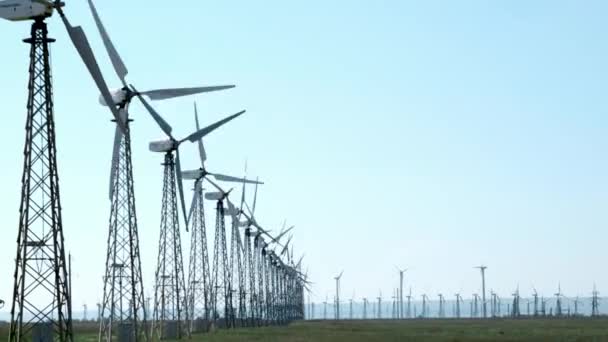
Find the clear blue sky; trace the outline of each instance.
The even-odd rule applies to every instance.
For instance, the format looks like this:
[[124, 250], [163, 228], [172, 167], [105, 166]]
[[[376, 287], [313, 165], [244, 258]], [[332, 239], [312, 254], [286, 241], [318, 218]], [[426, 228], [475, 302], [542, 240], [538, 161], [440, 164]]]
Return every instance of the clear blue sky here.
[[[344, 269], [343, 296], [375, 296], [380, 288], [387, 296], [399, 280], [393, 266], [412, 267], [405, 280], [415, 294], [461, 291], [468, 296], [479, 289], [478, 263], [488, 264], [488, 286], [507, 296], [519, 284], [526, 297], [534, 284], [541, 293], [554, 293], [559, 280], [566, 295], [587, 295], [596, 281], [600, 291], [608, 292], [608, 276], [605, 271], [608, 216], [607, 110], [608, 68], [606, 1], [600, 1], [265, 1], [96, 1], [99, 12], [130, 71], [129, 79], [138, 89], [237, 83], [235, 90], [196, 97], [204, 123], [245, 108], [249, 113], [206, 139], [209, 169], [241, 175], [245, 159], [249, 159], [249, 175], [259, 175], [267, 183], [260, 191], [258, 220], [269, 228], [278, 228], [284, 218], [296, 226], [296, 254], [305, 253], [318, 301], [333, 295], [333, 276]], [[70, 43], [57, 16], [49, 21], [52, 35], [58, 39], [52, 50], [62, 198], [66, 243], [74, 256], [74, 306], [100, 300], [109, 208], [106, 196], [113, 129], [109, 112], [97, 104], [98, 93]], [[0, 22], [3, 127], [4, 165], [0, 170], [4, 185], [0, 202], [4, 247], [0, 249], [0, 299], [11, 297], [24, 133], [28, 47], [20, 41], [29, 33], [29, 23], [4, 22]], [[146, 293], [151, 293], [158, 238], [162, 155], [147, 152], [147, 142], [163, 135], [137, 103], [132, 108], [136, 189]], [[84, 25], [110, 83], [118, 86], [85, 2], [72, 0], [66, 9], [73, 23]], [[154, 104], [181, 136], [192, 131], [192, 97]], [[182, 155], [185, 167], [197, 165], [195, 146], [187, 146]], [[189, 235], [182, 232], [184, 251], [188, 251]]]

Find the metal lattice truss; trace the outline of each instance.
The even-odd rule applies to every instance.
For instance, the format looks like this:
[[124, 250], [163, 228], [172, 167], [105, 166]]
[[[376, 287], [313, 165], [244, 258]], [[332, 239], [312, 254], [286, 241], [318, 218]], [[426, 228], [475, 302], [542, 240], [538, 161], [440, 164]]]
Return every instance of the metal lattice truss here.
[[191, 226], [192, 230], [189, 272], [188, 287], [188, 305], [190, 314], [190, 323], [189, 328], [191, 332], [205, 331], [210, 318], [211, 302], [209, 254], [208, 252], [203, 200], [203, 191], [200, 180], [195, 181], [195, 193], [193, 207], [195, 208], [192, 217]]
[[18, 245], [15, 263], [15, 279], [11, 313], [10, 342], [42, 338], [53, 338], [61, 342], [73, 340], [72, 330], [70, 296], [67, 274], [56, 158], [55, 132], [51, 70], [49, 59], [49, 43], [55, 40], [47, 38], [47, 27], [42, 19], [37, 19], [32, 26], [31, 38], [24, 40], [31, 45], [29, 74], [26, 131], [18, 239]]
[[181, 240], [179, 228], [176, 190], [175, 167], [173, 152], [165, 153], [164, 170], [164, 176], [161, 217], [159, 248], [157, 267], [155, 275], [155, 286], [153, 331], [155, 336], [160, 339], [171, 338], [180, 338], [190, 332], [187, 328], [188, 312], [181, 245]]
[[[118, 340], [123, 340], [128, 336], [129, 341], [143, 341], [148, 339], [148, 331], [146, 327], [147, 313], [145, 309], [140, 255], [132, 169], [130, 134], [128, 123], [125, 135], [117, 135], [121, 139], [118, 158], [113, 166], [111, 209], [110, 213], [106, 263], [105, 267], [103, 300], [100, 315], [100, 340], [109, 342], [121, 336]], [[122, 109], [126, 114], [126, 107]]]
[[212, 294], [213, 319], [219, 326], [231, 327], [233, 309], [232, 305], [231, 284], [230, 274], [228, 266], [228, 256], [225, 226], [225, 210], [223, 204], [223, 200], [218, 200], [216, 210], [216, 224], [214, 248], [213, 267], [212, 284], [211, 288]]

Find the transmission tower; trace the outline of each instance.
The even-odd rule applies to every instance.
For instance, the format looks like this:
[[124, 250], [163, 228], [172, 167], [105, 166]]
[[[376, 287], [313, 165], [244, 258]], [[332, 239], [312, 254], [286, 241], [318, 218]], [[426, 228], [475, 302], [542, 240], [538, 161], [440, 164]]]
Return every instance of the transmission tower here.
[[153, 331], [157, 338], [161, 339], [176, 338], [180, 339], [184, 333], [188, 333], [187, 325], [183, 323], [188, 320], [188, 308], [186, 304], [186, 293], [178, 216], [174, 157], [172, 151], [166, 153], [163, 165], [164, 171], [159, 247], [157, 269], [155, 275], [155, 287]]
[[[104, 281], [103, 299], [100, 314], [100, 327], [99, 340], [109, 342], [118, 337], [118, 340], [139, 341], [148, 340], [148, 330], [146, 326], [147, 313], [144, 303], [144, 294], [142, 276], [136, 211], [133, 178], [129, 124], [129, 120], [125, 120], [126, 129], [124, 134], [116, 134], [121, 139], [118, 158], [112, 167], [111, 202]], [[122, 116], [126, 117], [128, 112], [127, 108], [128, 104], [124, 103], [118, 105], [118, 109]]]
[[23, 41], [30, 44], [30, 57], [25, 144], [19, 226], [15, 264], [13, 297], [11, 311], [11, 324], [9, 341], [15, 342], [31, 338], [35, 340], [55, 338], [59, 342], [73, 342], [71, 303], [71, 292], [68, 283], [62, 222], [56, 154], [56, 145], [51, 68], [49, 57], [49, 43], [56, 41], [48, 36], [47, 26], [43, 17], [37, 17], [31, 27], [31, 36]]
[[195, 182], [193, 204], [194, 211], [191, 219], [192, 221], [191, 230], [192, 228], [188, 286], [188, 310], [190, 314], [190, 319], [189, 326], [190, 332], [195, 332], [206, 331], [210, 318], [210, 305], [211, 295], [209, 290], [210, 284], [210, 271], [205, 219], [204, 210], [202, 179]]

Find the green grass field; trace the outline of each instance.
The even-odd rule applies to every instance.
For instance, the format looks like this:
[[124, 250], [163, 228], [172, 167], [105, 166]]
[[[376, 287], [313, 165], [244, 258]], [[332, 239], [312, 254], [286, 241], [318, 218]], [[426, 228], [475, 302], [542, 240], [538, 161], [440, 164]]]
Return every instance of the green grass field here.
[[[221, 330], [207, 334], [197, 334], [192, 336], [192, 341], [209, 342], [256, 341], [284, 341], [288, 342], [305, 341], [347, 341], [351, 342], [364, 341], [555, 341], [608, 341], [608, 318], [600, 319], [548, 319], [526, 320], [419, 320], [397, 321], [386, 320], [382, 321], [315, 321], [297, 322], [285, 327], [268, 327], [252, 329]], [[89, 324], [85, 327], [75, 324], [75, 340], [79, 342], [97, 342], [96, 324]], [[0, 338], [6, 338], [6, 331], [2, 331]]]

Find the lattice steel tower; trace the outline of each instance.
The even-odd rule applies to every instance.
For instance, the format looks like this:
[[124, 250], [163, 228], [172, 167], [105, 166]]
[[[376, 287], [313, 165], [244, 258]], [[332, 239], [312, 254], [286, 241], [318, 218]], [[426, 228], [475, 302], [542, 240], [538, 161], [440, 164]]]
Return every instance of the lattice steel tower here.
[[29, 73], [25, 146], [19, 226], [15, 264], [13, 297], [11, 311], [10, 342], [16, 342], [25, 339], [45, 339], [54, 337], [55, 341], [68, 342], [73, 341], [71, 313], [71, 302], [66, 263], [56, 157], [56, 146], [51, 69], [49, 58], [49, 44], [55, 41], [48, 37], [47, 26], [41, 17], [35, 19], [31, 29], [31, 37], [23, 41], [31, 45]]
[[188, 309], [186, 303], [186, 293], [179, 226], [176, 190], [175, 163], [172, 151], [165, 154], [164, 164], [164, 174], [160, 232], [158, 260], [155, 276], [154, 317], [153, 331], [157, 338], [161, 339], [172, 338], [181, 338], [183, 334], [189, 332], [185, 323], [188, 318]]
[[190, 316], [189, 328], [191, 332], [195, 331], [206, 330], [203, 324], [207, 324], [210, 318], [211, 300], [211, 294], [209, 290], [210, 282], [210, 272], [209, 259], [204, 212], [202, 179], [195, 181], [195, 193], [193, 206], [194, 210], [192, 214], [192, 229], [188, 287], [188, 304]]
[[[246, 313], [245, 284], [243, 271], [244, 271], [243, 259], [242, 255], [243, 248], [239, 233], [238, 220], [233, 215], [232, 220], [231, 228], [230, 263], [230, 282], [233, 299], [233, 305], [231, 317], [233, 326], [236, 326], [236, 321], [241, 327], [245, 322]], [[232, 210], [233, 206], [229, 209]]]
[[246, 227], [244, 234], [245, 238], [245, 270], [247, 286], [248, 312], [247, 318], [248, 326], [252, 326], [257, 325], [256, 319], [258, 318], [257, 309], [256, 277], [256, 270], [254, 267], [254, 259], [252, 253], [252, 245], [251, 237], [252, 233], [250, 227]]
[[225, 209], [223, 205], [223, 197], [217, 201], [216, 212], [216, 223], [214, 247], [212, 285], [213, 297], [212, 301], [213, 305], [213, 319], [217, 322], [223, 313], [224, 324], [229, 327], [230, 321], [230, 316], [232, 312], [232, 299], [228, 259], [225, 224]]
[[[105, 269], [103, 298], [101, 310], [99, 341], [105, 341], [109, 342], [113, 340], [135, 342], [148, 340], [148, 331], [146, 327], [147, 312], [144, 303], [144, 295], [141, 266], [137, 220], [134, 191], [129, 124], [129, 119], [125, 120], [126, 132], [122, 135], [117, 125], [117, 138], [120, 139], [118, 157], [112, 167], [111, 188], [111, 205]], [[127, 103], [118, 105], [121, 116], [127, 118]]]

